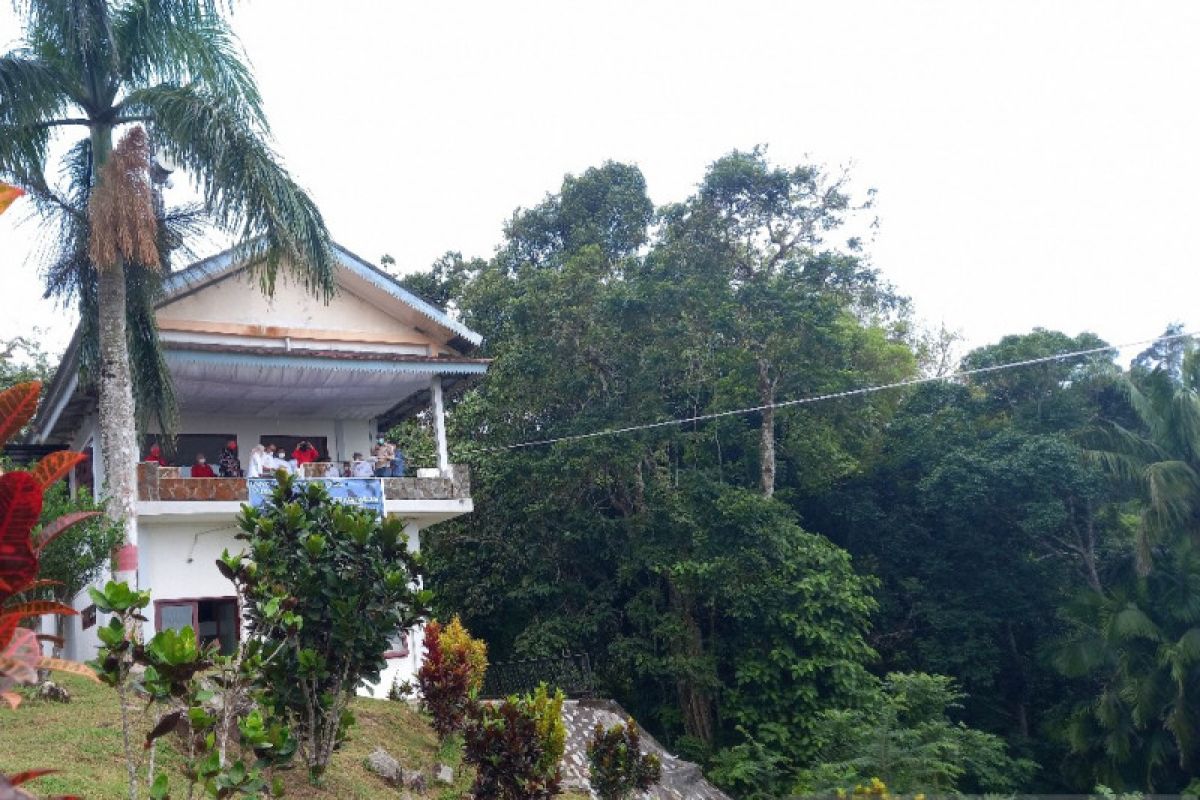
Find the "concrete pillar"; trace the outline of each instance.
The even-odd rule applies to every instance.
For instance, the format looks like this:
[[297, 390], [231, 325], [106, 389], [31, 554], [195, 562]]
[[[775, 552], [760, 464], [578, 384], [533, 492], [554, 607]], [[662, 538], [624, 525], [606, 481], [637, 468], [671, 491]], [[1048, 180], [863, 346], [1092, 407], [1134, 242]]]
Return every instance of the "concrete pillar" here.
[[449, 475], [450, 467], [445, 424], [444, 403], [441, 375], [434, 375], [431, 379], [431, 391], [438, 461], [438, 468], [442, 475]]

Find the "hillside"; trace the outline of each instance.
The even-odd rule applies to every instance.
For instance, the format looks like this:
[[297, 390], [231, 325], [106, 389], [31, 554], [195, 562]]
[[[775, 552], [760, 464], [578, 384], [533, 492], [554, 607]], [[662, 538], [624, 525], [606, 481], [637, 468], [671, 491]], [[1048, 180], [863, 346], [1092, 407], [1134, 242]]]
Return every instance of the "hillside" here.
[[[62, 773], [42, 778], [27, 785], [39, 795], [76, 792], [89, 800], [123, 800], [128, 797], [115, 692], [69, 676], [61, 680], [75, 697], [69, 705], [28, 699], [18, 710], [0, 709], [0, 771], [10, 773], [37, 768], [58, 768]], [[438, 758], [438, 742], [422, 716], [403, 703], [358, 698], [352, 707], [358, 721], [345, 748], [336, 754], [324, 787], [310, 787], [302, 769], [290, 770], [285, 777], [288, 798], [364, 798], [400, 795], [363, 767], [366, 757], [375, 747], [383, 747], [407, 768], [430, 771]], [[454, 786], [432, 785], [422, 797], [446, 800], [462, 797], [472, 781], [468, 770], [459, 768]], [[169, 766], [177, 762], [173, 753], [160, 753], [160, 762]]]

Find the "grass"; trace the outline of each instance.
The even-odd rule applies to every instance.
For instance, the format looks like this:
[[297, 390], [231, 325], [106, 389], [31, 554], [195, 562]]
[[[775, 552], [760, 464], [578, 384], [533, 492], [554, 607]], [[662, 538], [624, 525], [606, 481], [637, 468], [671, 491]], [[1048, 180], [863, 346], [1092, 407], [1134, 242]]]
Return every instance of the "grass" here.
[[[13, 773], [31, 769], [54, 768], [62, 771], [31, 782], [24, 787], [39, 795], [74, 793], [90, 800], [123, 800], [129, 796], [115, 691], [71, 676], [57, 678], [74, 696], [69, 705], [28, 699], [15, 711], [0, 707], [0, 772]], [[421, 715], [404, 703], [357, 698], [351, 707], [358, 721], [346, 746], [335, 755], [323, 787], [310, 786], [303, 767], [284, 772], [287, 798], [338, 800], [376, 798], [395, 792], [365, 768], [365, 759], [374, 748], [383, 747], [407, 769], [422, 768], [429, 774], [439, 758], [455, 767], [456, 781], [451, 787], [432, 783], [424, 798], [450, 800], [465, 797], [473, 776], [459, 765], [459, 753], [441, 752], [437, 738]], [[180, 759], [169, 747], [160, 746], [157, 758], [162, 767], [175, 773]], [[566, 794], [563, 798], [582, 798], [586, 795]]]

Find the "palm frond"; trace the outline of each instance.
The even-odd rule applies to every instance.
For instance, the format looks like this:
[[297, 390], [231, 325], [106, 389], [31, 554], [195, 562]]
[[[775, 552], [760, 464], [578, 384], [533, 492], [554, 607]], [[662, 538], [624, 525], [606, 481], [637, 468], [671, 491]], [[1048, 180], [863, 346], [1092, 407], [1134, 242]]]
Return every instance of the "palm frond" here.
[[1149, 504], [1150, 518], [1159, 530], [1188, 527], [1193, 523], [1196, 512], [1196, 505], [1200, 498], [1200, 477], [1188, 462], [1177, 460], [1165, 460], [1152, 463], [1145, 467], [1146, 483], [1149, 494]]
[[1150, 431], [1152, 439], [1156, 442], [1160, 442], [1165, 425], [1160, 412], [1161, 404], [1155, 402], [1159, 387], [1158, 382], [1151, 374], [1138, 383], [1128, 376], [1117, 384], [1140, 422]]
[[19, 49], [0, 56], [0, 123], [13, 126], [32, 127], [60, 118], [66, 113], [71, 101], [62, 84], [62, 77], [56, 69], [26, 49]]
[[1080, 437], [1086, 458], [1101, 467], [1111, 476], [1126, 486], [1142, 488], [1144, 464], [1170, 458], [1173, 456], [1149, 439], [1114, 422], [1103, 422], [1092, 427]]
[[0, 124], [0, 178], [24, 186], [36, 182], [42, 177], [42, 166], [45, 162], [50, 142], [49, 129], [8, 124]]
[[112, 26], [109, 0], [15, 0], [14, 4], [26, 22], [25, 38], [32, 48], [44, 56], [54, 54], [61, 63], [81, 66], [101, 64], [111, 57]]
[[225, 20], [218, 15], [212, 3], [193, 0], [129, 0], [114, 13], [114, 40], [117, 48], [122, 78], [133, 86], [147, 86], [162, 82], [175, 85], [194, 85], [229, 102], [243, 106], [259, 125], [267, 128], [260, 95], [243, 50]]
[[177, 404], [169, 371], [160, 345], [155, 313], [155, 305], [162, 295], [162, 271], [157, 267], [148, 267], [136, 264], [127, 264], [125, 269], [127, 302], [126, 321], [134, 397], [138, 413], [139, 426], [143, 432], [150, 417], [155, 418], [162, 433], [169, 436], [175, 435], [178, 421]]
[[1181, 450], [1178, 456], [1194, 463], [1200, 463], [1200, 399], [1194, 389], [1182, 388], [1174, 393], [1168, 405], [1166, 414], [1172, 434], [1172, 440], [1178, 443]]
[[194, 88], [165, 85], [134, 92], [125, 103], [135, 113], [150, 117], [156, 145], [193, 176], [217, 225], [239, 235], [246, 255], [259, 262], [255, 264], [264, 291], [272, 292], [280, 264], [286, 263], [313, 293], [328, 299], [334, 291], [334, 263], [328, 232], [317, 206], [279, 164], [262, 131], [234, 105]]
[[1159, 628], [1149, 616], [1139, 608], [1131, 604], [1121, 610], [1113, 617], [1111, 625], [1113, 635], [1119, 639], [1134, 638], [1141, 638], [1153, 641], [1160, 641], [1162, 637]]

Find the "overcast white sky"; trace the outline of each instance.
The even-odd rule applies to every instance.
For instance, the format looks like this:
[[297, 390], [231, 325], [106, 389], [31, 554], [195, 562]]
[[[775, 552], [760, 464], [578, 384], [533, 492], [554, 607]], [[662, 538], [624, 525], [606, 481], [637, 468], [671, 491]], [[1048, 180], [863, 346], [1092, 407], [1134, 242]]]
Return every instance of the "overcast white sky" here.
[[[852, 163], [858, 182], [878, 188], [881, 227], [870, 251], [874, 263], [911, 298], [923, 319], [961, 329], [972, 346], [1036, 326], [1094, 331], [1114, 343], [1154, 336], [1171, 320], [1199, 324], [1200, 89], [1200, 2], [697, 2], [387, 2], [367, 0], [250, 0], [232, 17], [260, 80], [281, 155], [321, 206], [336, 240], [373, 261], [390, 252], [405, 270], [421, 269], [449, 248], [487, 257], [514, 207], [532, 205], [559, 186], [562, 176], [614, 158], [641, 166], [657, 204], [684, 198], [713, 159], [734, 148], [766, 143], [774, 160]], [[0, 337], [42, 324], [53, 347], [66, 343], [73, 320], [38, 300], [40, 283], [26, 259], [34, 242], [15, 211], [0, 218], [0, 282], [5, 306]], [[19, 34], [9, 4], [0, 5], [0, 45]]]

